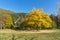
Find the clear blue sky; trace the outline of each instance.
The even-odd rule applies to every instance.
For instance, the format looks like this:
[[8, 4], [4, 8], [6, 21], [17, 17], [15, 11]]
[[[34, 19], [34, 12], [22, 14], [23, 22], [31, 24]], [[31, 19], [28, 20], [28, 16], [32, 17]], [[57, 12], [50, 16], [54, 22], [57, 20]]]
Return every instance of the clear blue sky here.
[[49, 14], [53, 13], [57, 13], [57, 2], [60, 2], [60, 0], [0, 0], [0, 8], [1, 8], [9, 10], [16, 12], [28, 12], [34, 8], [43, 8], [45, 12], [48, 12]]

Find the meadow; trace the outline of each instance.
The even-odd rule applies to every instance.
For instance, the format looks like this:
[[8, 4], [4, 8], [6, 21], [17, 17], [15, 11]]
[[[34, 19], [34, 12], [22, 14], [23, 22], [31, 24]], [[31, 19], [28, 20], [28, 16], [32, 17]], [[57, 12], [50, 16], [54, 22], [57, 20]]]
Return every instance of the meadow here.
[[34, 31], [35, 32], [31, 31], [20, 31], [10, 30], [10, 31], [5, 29], [5, 32], [4, 30], [0, 30], [0, 40], [60, 40], [60, 30], [46, 30]]

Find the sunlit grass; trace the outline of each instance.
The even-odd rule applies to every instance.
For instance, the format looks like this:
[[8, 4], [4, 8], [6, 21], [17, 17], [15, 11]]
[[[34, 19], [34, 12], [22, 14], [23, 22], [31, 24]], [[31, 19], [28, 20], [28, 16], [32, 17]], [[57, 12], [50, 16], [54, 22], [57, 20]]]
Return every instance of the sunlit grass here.
[[52, 33], [57, 31], [59, 30], [37, 30], [39, 31], [35, 30], [18, 30], [6, 29], [2, 29], [4, 30], [0, 30], [0, 33], [19, 33], [17, 34], [22, 33]]
[[[22, 30], [20, 33], [20, 31], [12, 33], [14, 30], [13, 31], [12, 29], [10, 34], [9, 30], [4, 30], [6, 31], [4, 34], [4, 31], [0, 30], [1, 34], [0, 32], [0, 40], [60, 40], [60, 30], [56, 30], [55, 32], [49, 33], [41, 33], [38, 31], [40, 33], [27, 33], [27, 31], [25, 31], [25, 34]], [[8, 33], [6, 32], [8, 31]], [[46, 30], [45, 32], [47, 32]], [[41, 30], [40, 29], [40, 31], [41, 31]], [[49, 30], [48, 29], [48, 31], [49, 31]], [[52, 29], [52, 31], [53, 31], [53, 30]], [[2, 31], [2, 32], [1, 33], [1, 31]], [[36, 32], [36, 31], [35, 30], [35, 32]], [[22, 32], [24, 33], [21, 33]]]

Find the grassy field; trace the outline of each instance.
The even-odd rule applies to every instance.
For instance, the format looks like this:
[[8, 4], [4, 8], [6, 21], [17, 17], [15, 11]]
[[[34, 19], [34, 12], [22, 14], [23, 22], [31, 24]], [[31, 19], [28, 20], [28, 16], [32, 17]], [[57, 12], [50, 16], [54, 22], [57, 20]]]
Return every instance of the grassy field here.
[[[54, 30], [56, 31], [52, 30], [46, 30], [34, 31], [16, 31], [10, 30], [12, 31], [6, 30], [0, 30], [0, 40], [60, 40], [60, 30]], [[54, 31], [54, 32], [53, 33], [53, 31]]]

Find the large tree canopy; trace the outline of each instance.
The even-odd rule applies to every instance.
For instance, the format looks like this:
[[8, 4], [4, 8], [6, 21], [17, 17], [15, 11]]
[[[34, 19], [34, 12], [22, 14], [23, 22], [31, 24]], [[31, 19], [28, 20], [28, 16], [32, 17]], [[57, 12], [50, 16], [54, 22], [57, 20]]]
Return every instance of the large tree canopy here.
[[52, 27], [51, 23], [52, 25], [52, 21], [50, 17], [47, 13], [44, 13], [42, 9], [33, 9], [33, 10], [29, 12], [26, 16], [26, 21], [25, 22], [29, 25], [33, 26], [34, 27], [41, 27], [48, 28]]

